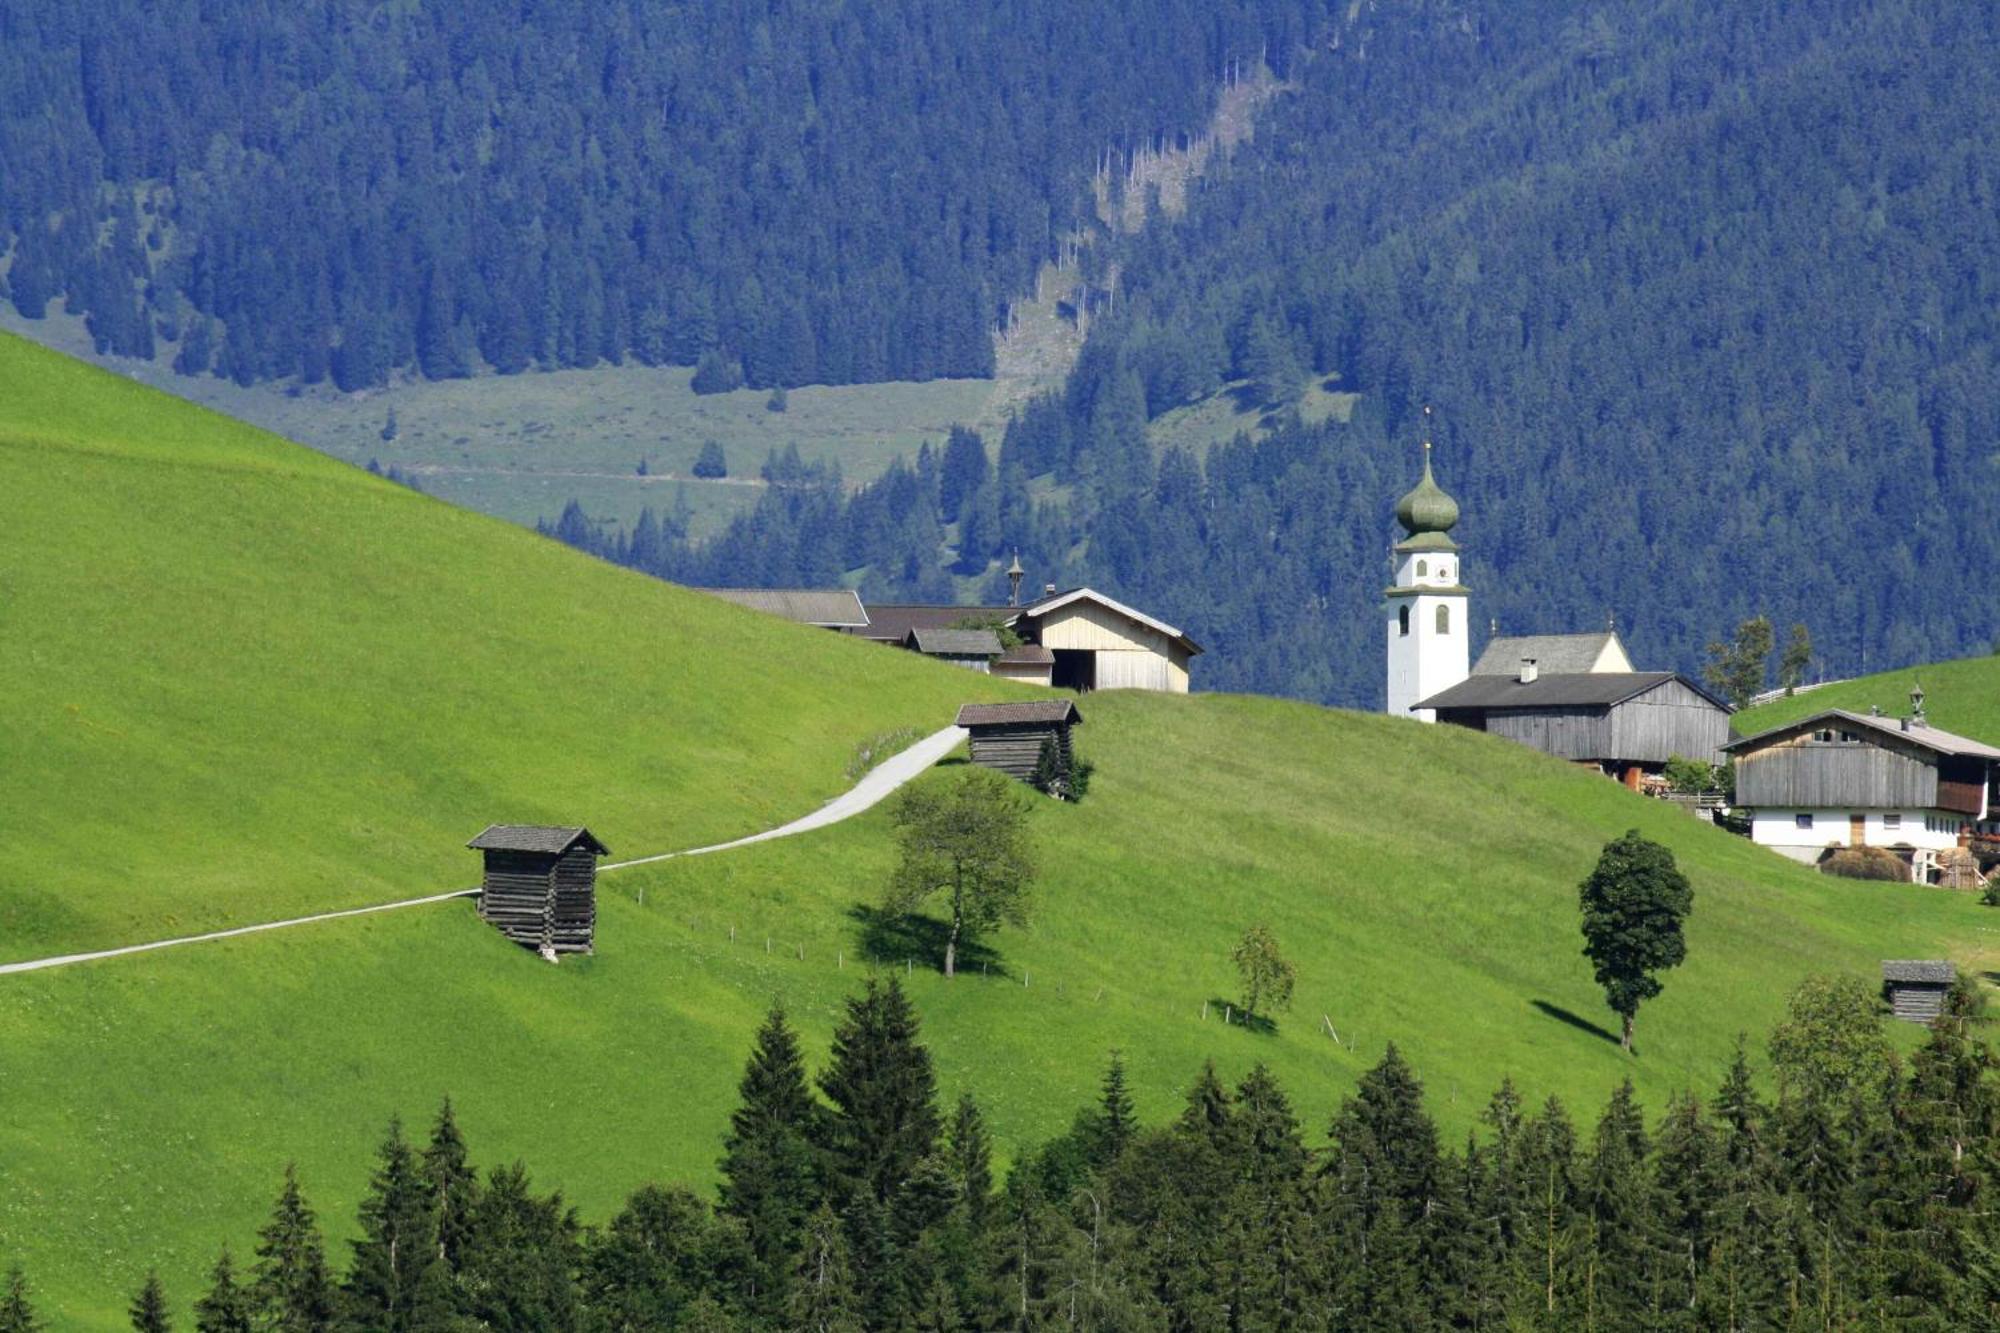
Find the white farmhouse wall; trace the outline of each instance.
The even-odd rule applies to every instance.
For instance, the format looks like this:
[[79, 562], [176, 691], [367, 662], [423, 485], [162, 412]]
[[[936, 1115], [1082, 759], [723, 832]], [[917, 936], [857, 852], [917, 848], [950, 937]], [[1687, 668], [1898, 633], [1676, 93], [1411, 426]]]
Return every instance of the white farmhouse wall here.
[[[1856, 812], [1864, 814], [1864, 841], [1870, 846], [1941, 851], [1957, 845], [1957, 834], [1966, 817], [1944, 812], [1919, 810], [1858, 812], [1846, 808], [1832, 809], [1757, 809], [1751, 817], [1752, 841], [1807, 864], [1816, 863], [1827, 849], [1850, 847], [1851, 819]], [[1804, 814], [1813, 816], [1812, 829], [1797, 828], [1797, 816]], [[1900, 827], [1888, 827], [1887, 815], [1900, 815]]]

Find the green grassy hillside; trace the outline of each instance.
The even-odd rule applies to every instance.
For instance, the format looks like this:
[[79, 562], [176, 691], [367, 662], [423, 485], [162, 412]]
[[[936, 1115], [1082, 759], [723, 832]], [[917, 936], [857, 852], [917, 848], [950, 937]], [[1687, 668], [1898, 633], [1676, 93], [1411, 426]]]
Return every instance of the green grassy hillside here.
[[[1162, 1118], [1206, 1057], [1231, 1076], [1267, 1060], [1315, 1129], [1390, 1039], [1409, 1050], [1449, 1131], [1463, 1132], [1501, 1074], [1589, 1113], [1628, 1070], [1655, 1107], [1673, 1090], [1713, 1085], [1737, 1032], [1763, 1033], [1798, 974], [1976, 948], [1981, 912], [1965, 895], [1824, 879], [1575, 769], [1486, 736], [1266, 699], [1108, 695], [1086, 699], [1081, 745], [1099, 768], [1087, 802], [1034, 808], [1045, 868], [1036, 920], [948, 984], [911, 956], [911, 928], [882, 928], [867, 914], [893, 857], [885, 811], [798, 839], [606, 876], [599, 954], [552, 968], [501, 941], [461, 902], [0, 979], [0, 1259], [25, 1262], [63, 1327], [118, 1327], [129, 1291], [157, 1263], [183, 1311], [219, 1244], [245, 1253], [288, 1158], [337, 1236], [349, 1226], [375, 1141], [392, 1112], [420, 1121], [449, 1092], [484, 1163], [522, 1158], [596, 1221], [644, 1178], [709, 1181], [743, 1054], [763, 1008], [783, 996], [819, 1059], [839, 1005], [867, 968], [906, 969], [947, 1089], [977, 1093], [1009, 1152], [1059, 1129], [1092, 1091], [1108, 1048], [1125, 1050], [1142, 1112]], [[969, 687], [957, 671], [758, 617], [618, 571], [19, 343], [0, 341], [0, 658], [9, 687], [0, 699], [0, 957], [397, 897], [470, 879], [463, 839], [488, 818], [587, 820], [622, 854], [709, 841], [795, 815], [841, 785], [855, 742], [893, 726], [940, 722]], [[1689, 961], [1639, 1017], [1637, 1060], [1620, 1056], [1575, 935], [1575, 887], [1604, 841], [1635, 824], [1672, 844], [1697, 885]], [[1222, 1025], [1234, 939], [1261, 920], [1299, 966], [1298, 1002], [1270, 1033]]]
[[[786, 842], [607, 876], [598, 956], [551, 968], [502, 943], [462, 903], [1, 980], [0, 1253], [21, 1255], [68, 1313], [112, 1327], [119, 1297], [156, 1261], [182, 1293], [222, 1241], [247, 1248], [285, 1161], [293, 1157], [336, 1232], [348, 1226], [381, 1125], [397, 1110], [416, 1120], [452, 1094], [483, 1161], [524, 1159], [598, 1221], [642, 1178], [709, 1180], [750, 1032], [773, 996], [787, 1000], [819, 1061], [841, 999], [870, 967], [909, 971], [945, 1087], [978, 1095], [1008, 1152], [1059, 1129], [1092, 1091], [1107, 1049], [1125, 1050], [1144, 1115], [1166, 1117], [1205, 1057], [1233, 1077], [1260, 1059], [1276, 1067], [1314, 1131], [1392, 1038], [1412, 1055], [1447, 1131], [1462, 1134], [1502, 1073], [1533, 1099], [1559, 1092], [1587, 1117], [1627, 1071], [1655, 1108], [1674, 1090], [1713, 1087], [1739, 1030], [1761, 1039], [1793, 978], [1816, 968], [1870, 969], [1881, 956], [1953, 954], [1982, 919], [1968, 896], [1827, 880], [1542, 756], [1473, 733], [1249, 698], [1100, 695], [1086, 701], [1082, 744], [1099, 771], [1085, 803], [1037, 805], [1032, 824], [1047, 867], [1032, 928], [996, 937], [990, 966], [945, 983], [866, 917], [893, 855], [884, 813]], [[1640, 1017], [1637, 1060], [1621, 1057], [1575, 934], [1575, 886], [1604, 840], [1635, 824], [1672, 844], [1697, 886], [1688, 962]], [[1218, 1004], [1234, 995], [1227, 949], [1252, 922], [1268, 921], [1300, 971], [1296, 1005], [1269, 1034], [1222, 1025]]]
[[759, 616], [589, 560], [518, 529], [452, 508], [256, 430], [0, 334], [0, 786], [0, 961], [434, 892], [470, 882], [477, 872], [463, 841], [489, 821], [585, 822], [626, 855], [721, 840], [795, 817], [841, 788], [856, 744], [887, 729], [945, 724], [970, 684], [963, 674]]
[[1827, 685], [1743, 712], [1733, 719], [1739, 734], [1751, 734], [1832, 707], [1862, 713], [1877, 705], [1890, 715], [1908, 714], [1911, 689], [1920, 683], [1926, 694], [1925, 707], [1930, 720], [1938, 727], [2000, 745], [2000, 654], [1906, 668]]

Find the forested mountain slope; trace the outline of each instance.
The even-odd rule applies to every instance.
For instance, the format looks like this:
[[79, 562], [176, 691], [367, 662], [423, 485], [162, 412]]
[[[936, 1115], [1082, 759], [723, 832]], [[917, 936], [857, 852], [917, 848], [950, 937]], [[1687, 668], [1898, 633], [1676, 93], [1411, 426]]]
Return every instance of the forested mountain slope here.
[[[1706, 643], [1756, 611], [1809, 625], [1827, 675], [1985, 650], [2000, 627], [2000, 526], [1987, 518], [2000, 487], [2000, 147], [1985, 131], [2000, 104], [2000, 29], [1987, 9], [1885, 0], [1396, 3], [1346, 10], [1256, 135], [1204, 181], [1187, 216], [1125, 243], [1117, 306], [1100, 314], [1066, 394], [1017, 418], [980, 493], [891, 508], [910, 519], [872, 546], [816, 508], [779, 496], [705, 553], [715, 566], [773, 580], [861, 565], [888, 592], [937, 576], [911, 553], [948, 544], [958, 570], [977, 573], [1019, 546], [1029, 567], [1090, 582], [1169, 616], [1210, 646], [1196, 682], [1368, 706], [1380, 700], [1378, 611], [1392, 501], [1415, 478], [1420, 404], [1436, 404], [1439, 476], [1459, 499], [1476, 627], [1552, 633], [1617, 623], [1645, 665], [1694, 669]], [[1262, 441], [1155, 458], [1146, 422], [1224, 386], [1274, 412], [1281, 428]], [[1350, 423], [1282, 426], [1290, 404], [1315, 377], [1361, 395]], [[849, 504], [862, 519], [909, 489], [895, 480]], [[665, 571], [703, 567], [698, 552], [657, 561]]]
[[6, 295], [29, 317], [57, 298], [89, 316], [99, 351], [151, 357], [167, 337], [177, 367], [250, 381], [292, 377], [362, 388], [405, 366], [432, 378], [619, 360], [688, 364], [709, 353], [716, 375], [785, 386], [991, 374], [995, 318], [1087, 209], [1089, 169], [1106, 145], [1199, 129], [1225, 63], [1270, 50], [1280, 67], [1317, 25], [1324, 0], [1151, 0], [1138, 8], [1105, 0], [1011, 0], [995, 5], [749, 3], [415, 4], [84, 0], [0, 6], [0, 249], [9, 254]]

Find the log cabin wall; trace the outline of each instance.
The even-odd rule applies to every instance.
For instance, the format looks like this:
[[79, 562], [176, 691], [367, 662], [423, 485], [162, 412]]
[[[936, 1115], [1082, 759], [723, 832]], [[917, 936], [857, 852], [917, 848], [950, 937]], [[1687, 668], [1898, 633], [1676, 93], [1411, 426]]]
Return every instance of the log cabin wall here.
[[1901, 1020], [1929, 1025], [1942, 1015], [1947, 991], [1945, 986], [1919, 983], [1890, 983], [1890, 996], [1894, 1018]]
[[554, 889], [548, 944], [557, 952], [590, 952], [594, 942], [596, 855], [586, 846], [578, 843], [559, 859], [553, 870]]
[[971, 762], [998, 771], [1023, 782], [1031, 781], [1038, 764], [1043, 741], [1052, 736], [1056, 739], [1059, 763], [1066, 774], [1069, 770], [1072, 757], [1069, 725], [1052, 724], [987, 724], [972, 728], [969, 744]]
[[481, 917], [517, 943], [538, 949], [549, 943], [549, 924], [557, 892], [556, 875], [557, 858], [548, 854], [495, 850], [486, 851], [479, 909]]

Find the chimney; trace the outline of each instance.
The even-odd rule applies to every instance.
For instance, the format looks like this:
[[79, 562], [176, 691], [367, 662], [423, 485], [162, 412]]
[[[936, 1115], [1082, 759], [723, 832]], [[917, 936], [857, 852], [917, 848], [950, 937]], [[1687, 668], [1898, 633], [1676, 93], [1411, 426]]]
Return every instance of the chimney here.
[[1044, 597], [1052, 597], [1058, 592], [1056, 583], [1051, 582], [1044, 585]]
[[1518, 676], [1518, 682], [1524, 685], [1534, 683], [1538, 678], [1538, 664], [1536, 659], [1530, 658], [1522, 658]]

